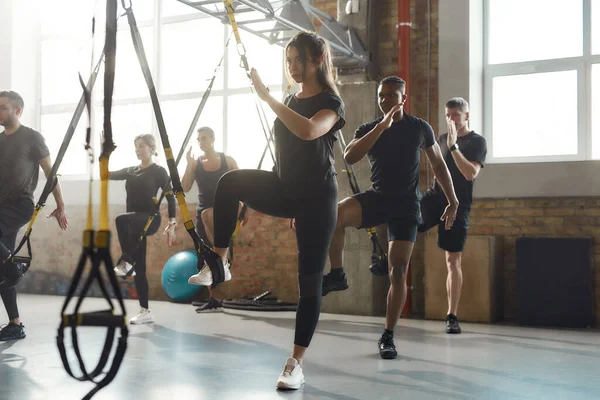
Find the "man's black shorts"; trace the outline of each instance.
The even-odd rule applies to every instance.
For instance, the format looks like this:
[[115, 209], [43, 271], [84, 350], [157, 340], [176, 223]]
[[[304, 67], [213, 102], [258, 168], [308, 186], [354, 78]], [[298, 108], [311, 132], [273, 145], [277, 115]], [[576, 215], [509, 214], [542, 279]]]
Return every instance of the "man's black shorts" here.
[[444, 197], [434, 192], [428, 191], [424, 195], [421, 201], [421, 213], [422, 221], [418, 228], [418, 232], [425, 232], [438, 225], [438, 247], [449, 252], [462, 252], [464, 248], [467, 236], [469, 217], [470, 210], [461, 209], [460, 205], [457, 213], [457, 217], [451, 229], [446, 230], [445, 226], [445, 222], [440, 220], [448, 203], [446, 201]]
[[[414, 242], [416, 241], [417, 231], [419, 224], [418, 217], [395, 217], [403, 211], [398, 209], [404, 206], [400, 204], [394, 204], [380, 192], [370, 189], [365, 191], [351, 196], [358, 200], [362, 209], [362, 221], [359, 228], [371, 228], [386, 223], [388, 227], [388, 241], [400, 240]], [[413, 206], [410, 211], [408, 209], [405, 215], [411, 215]]]

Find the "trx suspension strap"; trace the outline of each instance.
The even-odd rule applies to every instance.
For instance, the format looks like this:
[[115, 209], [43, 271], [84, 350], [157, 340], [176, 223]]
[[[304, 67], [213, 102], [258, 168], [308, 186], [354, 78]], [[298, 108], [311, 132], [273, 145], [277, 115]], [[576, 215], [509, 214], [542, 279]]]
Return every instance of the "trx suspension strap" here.
[[[213, 85], [216, 79], [225, 57], [231, 37], [229, 37], [226, 43], [223, 55], [215, 69], [212, 77], [193, 118], [175, 161], [175, 165], [178, 166], [184, 154], [189, 142], [207, 101], [211, 93]], [[130, 256], [133, 268], [129, 269], [122, 278], [126, 279], [132, 275], [135, 270], [135, 256], [142, 243], [147, 236], [147, 232], [153, 221], [156, 217], [160, 215], [160, 209], [163, 199], [174, 192], [170, 191], [163, 191], [158, 199], [155, 198], [155, 210], [150, 215], [139, 237], [135, 248]], [[123, 255], [118, 258], [117, 265], [121, 262]]]
[[[22, 239], [14, 251], [10, 261], [14, 264], [6, 278], [6, 283], [10, 288], [19, 283], [25, 272], [29, 269], [33, 257], [30, 239], [34, 223], [46, 203], [48, 196], [52, 193], [58, 182], [58, 170], [69, 146], [74, 133], [86, 105], [85, 91], [90, 92], [95, 84], [96, 78], [100, 68], [103, 56], [103, 54], [93, 70], [75, 111], [73, 115], [56, 158], [54, 162], [44, 188], [34, 209], [34, 212]], [[16, 256], [25, 245], [27, 245], [28, 256]]]
[[[246, 54], [246, 50], [239, 33], [239, 29], [236, 20], [233, 5], [233, 0], [223, 0], [223, 1], [233, 33], [235, 37], [237, 45], [236, 47], [241, 61], [241, 67], [243, 67], [246, 73], [249, 79], [251, 73]], [[257, 96], [253, 96], [255, 104], [265, 138], [267, 142], [267, 146], [275, 166], [276, 161], [270, 145], [270, 139], [267, 133], [269, 124], [263, 107], [261, 101]], [[256, 94], [252, 86], [250, 86], [251, 93]]]
[[[372, 263], [370, 269], [373, 274], [380, 275], [377, 271], [388, 271], [387, 264], [388, 263], [387, 252], [378, 239], [377, 233], [375, 228], [368, 228], [366, 229], [372, 243], [372, 250], [371, 261]], [[353, 194], [358, 194], [360, 190], [354, 169], [351, 165], [348, 165], [343, 157], [342, 158], [344, 163], [345, 171], [348, 177], [350, 186]], [[338, 132], [338, 142], [343, 156], [346, 146], [346, 142], [340, 129]], [[374, 264], [383, 267], [381, 268], [373, 268]], [[382, 264], [386, 264], [384, 269]]]
[[212, 288], [223, 282], [225, 273], [221, 258], [213, 252], [199, 236], [196, 231], [194, 223], [191, 218], [186, 202], [178, 171], [175, 162], [166, 129], [158, 98], [139, 31], [132, 9], [131, 1], [127, 7], [126, 0], [121, 0], [122, 5], [125, 10], [128, 20], [133, 43], [146, 83], [148, 87], [157, 124], [170, 174], [174, 194], [178, 202], [184, 222], [185, 228], [192, 239], [197, 252], [197, 258], [198, 262], [197, 266], [199, 271], [203, 268], [205, 263], [210, 268], [213, 278]]
[[[237, 44], [236, 48], [240, 57], [240, 66], [244, 68], [248, 78], [250, 78], [250, 69], [246, 54], [246, 50], [240, 36], [238, 25], [235, 18], [235, 11], [233, 5], [233, 0], [223, 0], [223, 2]], [[274, 133], [272, 129], [268, 129], [269, 124], [263, 107], [260, 98], [259, 100], [257, 95], [253, 96], [263, 131], [266, 141], [266, 146], [259, 162], [258, 169], [261, 168], [267, 149], [270, 153], [275, 166], [277, 164], [270, 144], [272, 142]], [[233, 235], [235, 237], [240, 226], [240, 222], [244, 217], [247, 210], [247, 205], [244, 204], [240, 213], [237, 225]], [[255, 92], [252, 86], [249, 87], [253, 95]], [[287, 86], [286, 93], [290, 92], [290, 85]], [[271, 131], [269, 136], [266, 131]], [[269, 9], [273, 9], [269, 3]]]
[[[100, 159], [101, 191], [98, 232], [93, 231], [92, 194], [92, 172], [90, 172], [90, 191], [88, 208], [87, 227], [83, 234], [83, 250], [61, 311], [61, 320], [57, 336], [57, 344], [64, 367], [68, 374], [79, 381], [91, 381], [97, 385], [82, 399], [89, 400], [100, 390], [111, 382], [118, 372], [126, 350], [128, 333], [125, 308], [119, 285], [113, 270], [113, 264], [110, 252], [110, 237], [108, 207], [108, 182], [109, 174], [108, 165], [110, 156], [115, 147], [112, 139], [111, 114], [115, 70], [117, 7], [117, 0], [107, 0], [106, 37], [105, 49], [106, 53], [106, 63], [104, 79], [104, 137]], [[78, 343], [77, 326], [98, 327], [107, 327], [107, 334], [99, 361], [93, 371], [88, 371], [83, 361]], [[94, 281], [98, 284], [109, 308], [101, 311], [80, 313], [80, 307]], [[67, 327], [71, 328], [72, 345], [75, 352], [82, 375], [76, 376], [69, 365], [64, 342], [64, 332]], [[85, 281], [79, 298], [72, 314], [67, 314], [67, 308], [76, 291], [88, 260], [90, 261], [91, 269], [89, 275]], [[115, 310], [100, 270], [103, 266], [121, 310], [122, 315], [115, 315]], [[107, 372], [103, 371], [108, 362], [117, 328], [120, 329], [120, 335], [112, 364]], [[93, 166], [93, 152], [90, 146], [91, 138], [91, 122], [87, 130], [86, 149], [90, 155], [90, 161]], [[91, 112], [91, 94], [86, 90], [86, 101], [89, 116]], [[99, 378], [103, 373], [105, 377]]]

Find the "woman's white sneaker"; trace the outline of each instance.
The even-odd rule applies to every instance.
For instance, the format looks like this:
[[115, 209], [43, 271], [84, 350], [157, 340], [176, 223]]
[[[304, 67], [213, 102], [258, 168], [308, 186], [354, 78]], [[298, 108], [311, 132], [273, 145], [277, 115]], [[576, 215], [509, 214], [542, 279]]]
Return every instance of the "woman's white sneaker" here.
[[305, 382], [304, 375], [301, 367], [298, 362], [295, 358], [289, 357], [286, 361], [284, 369], [277, 382], [277, 388], [282, 389], [291, 389], [296, 390], [300, 388]]
[[[194, 285], [207, 286], [211, 286], [213, 282], [212, 272], [209, 267], [205, 264], [201, 271], [196, 274], [191, 276], [188, 280], [188, 283]], [[224, 281], [229, 281], [232, 277], [230, 270], [230, 265], [228, 261], [223, 265], [225, 274]]]
[[145, 324], [154, 323], [155, 321], [153, 315], [149, 309], [145, 309], [141, 308], [137, 315], [133, 317], [129, 320], [130, 324]]

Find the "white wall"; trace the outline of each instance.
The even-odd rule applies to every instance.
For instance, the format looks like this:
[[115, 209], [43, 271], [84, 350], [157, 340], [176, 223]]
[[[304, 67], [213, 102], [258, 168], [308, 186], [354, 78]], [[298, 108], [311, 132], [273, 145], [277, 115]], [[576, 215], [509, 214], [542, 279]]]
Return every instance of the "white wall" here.
[[[486, 134], [483, 124], [483, 34], [483, 0], [439, 0], [439, 132], [446, 132], [444, 113], [445, 102], [452, 97], [461, 96], [469, 101], [471, 108], [471, 126], [476, 132]], [[483, 198], [528, 197], [595, 196], [600, 195], [600, 162], [590, 161], [580, 162], [554, 162], [511, 164], [489, 164], [482, 170], [475, 186], [475, 197]]]
[[[0, 2], [0, 49], [2, 49], [2, 56], [3, 58], [11, 53], [12, 49], [12, 34], [13, 28], [12, 23], [13, 19], [12, 12], [12, 0], [4, 0]], [[11, 80], [12, 67], [10, 62], [3, 62], [0, 62], [0, 90], [10, 88]]]
[[10, 88], [19, 93], [24, 99], [25, 107], [21, 121], [24, 125], [39, 128], [39, 52], [39, 27], [36, 0], [12, 0], [12, 11], [13, 19], [12, 32], [13, 38], [10, 64], [12, 68]]

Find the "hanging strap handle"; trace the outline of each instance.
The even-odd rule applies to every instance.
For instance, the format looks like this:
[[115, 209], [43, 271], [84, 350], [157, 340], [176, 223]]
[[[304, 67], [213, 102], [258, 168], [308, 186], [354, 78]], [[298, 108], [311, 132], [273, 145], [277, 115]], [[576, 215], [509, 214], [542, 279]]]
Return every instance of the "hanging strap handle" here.
[[[83, 235], [83, 251], [71, 282], [61, 312], [61, 320], [57, 334], [57, 345], [64, 367], [68, 374], [78, 380], [95, 382], [96, 386], [83, 399], [89, 400], [100, 390], [111, 382], [118, 372], [126, 350], [128, 333], [125, 308], [119, 285], [115, 277], [110, 249], [110, 236], [108, 216], [108, 164], [111, 154], [115, 147], [112, 139], [111, 118], [112, 97], [114, 85], [117, 19], [117, 0], [107, 0], [106, 13], [106, 64], [104, 80], [105, 85], [104, 98], [104, 132], [103, 149], [100, 158], [101, 173], [100, 230], [96, 235], [92, 229], [91, 206], [91, 189], [89, 199], [87, 228]], [[77, 326], [107, 327], [107, 334], [99, 362], [91, 372], [87, 371], [80, 351], [77, 333]], [[98, 282], [101, 291], [110, 309], [96, 312], [80, 313], [80, 307], [94, 281]], [[73, 347], [82, 373], [80, 377], [75, 376], [69, 364], [64, 343], [64, 329], [70, 326]], [[67, 314], [67, 308], [76, 291], [88, 260], [91, 264], [91, 271], [84, 285], [73, 314]], [[114, 315], [114, 308], [108, 291], [100, 273], [100, 265], [105, 265], [111, 286], [122, 310], [122, 316]], [[117, 327], [121, 333], [116, 352], [109, 370], [102, 379], [96, 380], [102, 373], [108, 362]], [[93, 155], [91, 147], [91, 129], [88, 125], [86, 137], [86, 149], [92, 157]], [[85, 96], [86, 106], [91, 109], [91, 92], [85, 88]], [[93, 165], [93, 157], [89, 160]]]
[[138, 27], [131, 6], [126, 7], [124, 0], [121, 0], [126, 13], [134, 46], [146, 83], [148, 87], [151, 100], [169, 171], [173, 189], [173, 193], [177, 199], [184, 222], [185, 229], [192, 239], [197, 252], [198, 270], [203, 269], [205, 261], [212, 273], [213, 279], [213, 287], [224, 281], [225, 275], [224, 268], [220, 257], [215, 257], [211, 250], [197, 234], [194, 223], [191, 218], [190, 213], [185, 198], [178, 171], [175, 162], [166, 129], [155, 86], [152, 77]]
[[58, 183], [58, 171], [72, 138], [86, 105], [86, 90], [90, 92], [94, 87], [101, 64], [104, 52], [103, 52], [100, 58], [88, 80], [86, 88], [83, 92], [75, 111], [70, 122], [56, 158], [52, 166], [51, 171], [47, 179], [43, 190], [34, 209], [33, 215], [19, 244], [16, 248], [13, 254], [17, 255], [24, 245], [27, 244], [29, 264], [33, 257], [31, 249], [30, 237], [33, 229], [33, 226], [38, 216], [45, 205], [48, 197], [53, 191]]
[[[236, 40], [238, 53], [241, 60], [241, 64], [245, 71], [248, 78], [250, 78], [250, 69], [247, 57], [246, 49], [241, 39], [238, 25], [236, 21], [234, 8], [233, 5], [233, 0], [223, 0], [223, 1], [234, 36]], [[274, 164], [276, 165], [276, 160], [270, 145], [270, 141], [268, 133], [269, 129], [268, 120], [261, 101], [257, 95], [253, 96], [256, 108], [264, 135], [267, 142], [268, 148]], [[253, 94], [256, 93], [251, 85], [250, 89]]]
[[[223, 62], [230, 42], [231, 34], [226, 43], [223, 55], [215, 69], [206, 91], [205, 91], [187, 132], [186, 136], [181, 146], [177, 157], [175, 161], [175, 165], [178, 166], [184, 154], [196, 126], [211, 93], [213, 86]], [[172, 190], [168, 191], [163, 191], [155, 203], [155, 209], [150, 215], [139, 237], [136, 245], [131, 255], [129, 253], [130, 258], [134, 260], [136, 259], [135, 255], [139, 249], [141, 244], [147, 236], [147, 232], [155, 217], [159, 215], [161, 203], [166, 196], [173, 194]], [[132, 275], [135, 271], [135, 260], [132, 264], [133, 268], [129, 269], [123, 278], [126, 279]], [[117, 263], [118, 264], [122, 260], [123, 256], [122, 254]]]

